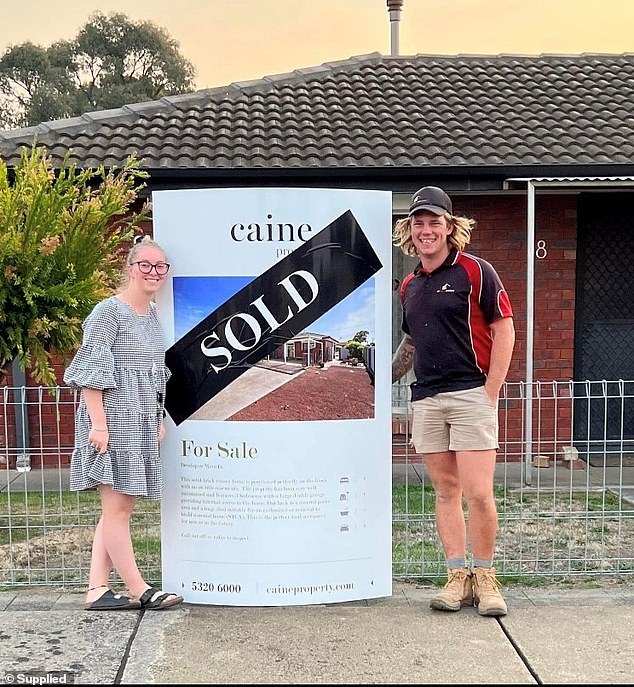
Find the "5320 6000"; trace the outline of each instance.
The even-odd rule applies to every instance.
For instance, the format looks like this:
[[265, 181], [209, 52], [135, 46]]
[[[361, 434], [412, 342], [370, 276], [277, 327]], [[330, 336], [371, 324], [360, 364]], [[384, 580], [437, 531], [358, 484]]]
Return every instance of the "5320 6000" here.
[[241, 593], [241, 585], [230, 583], [215, 583], [207, 581], [191, 581], [191, 591], [206, 592], [231, 593]]

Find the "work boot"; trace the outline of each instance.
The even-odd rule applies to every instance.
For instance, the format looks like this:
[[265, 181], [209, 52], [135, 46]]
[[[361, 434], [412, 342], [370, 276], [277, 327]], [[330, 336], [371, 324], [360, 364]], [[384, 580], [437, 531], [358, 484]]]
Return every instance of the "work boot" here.
[[485, 616], [503, 616], [507, 614], [507, 606], [499, 590], [501, 585], [496, 578], [494, 568], [483, 568], [475, 567], [473, 570], [473, 586], [474, 604], [477, 608], [480, 615]]
[[459, 611], [461, 607], [473, 604], [472, 580], [472, 574], [467, 568], [457, 568], [453, 569], [448, 569], [448, 581], [443, 588], [430, 602], [430, 608], [443, 611]]

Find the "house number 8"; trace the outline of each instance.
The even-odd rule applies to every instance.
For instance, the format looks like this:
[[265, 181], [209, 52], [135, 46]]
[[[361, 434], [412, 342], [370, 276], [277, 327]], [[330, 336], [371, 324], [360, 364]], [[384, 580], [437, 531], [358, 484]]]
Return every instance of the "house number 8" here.
[[538, 259], [543, 259], [547, 256], [546, 241], [542, 240], [537, 241], [537, 246], [535, 254]]

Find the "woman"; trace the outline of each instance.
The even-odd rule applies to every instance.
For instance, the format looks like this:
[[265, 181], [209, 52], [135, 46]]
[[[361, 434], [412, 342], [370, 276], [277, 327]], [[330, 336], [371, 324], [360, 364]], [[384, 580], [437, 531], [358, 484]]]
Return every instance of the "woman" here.
[[[182, 602], [184, 597], [153, 588], [143, 579], [135, 560], [130, 531], [130, 519], [138, 497], [160, 499], [162, 472], [158, 446], [164, 435], [163, 406], [168, 371], [164, 362], [165, 348], [154, 302], [155, 295], [165, 282], [169, 268], [164, 251], [149, 236], [132, 245], [126, 262], [123, 285], [119, 292], [97, 304], [84, 323], [83, 342], [64, 375], [64, 383], [82, 391], [75, 422], [75, 447], [71, 460], [71, 490], [99, 489], [102, 513], [94, 534], [89, 582], [85, 606], [86, 610], [163, 609]], [[113, 593], [108, 584], [113, 567], [127, 586], [130, 596]]]

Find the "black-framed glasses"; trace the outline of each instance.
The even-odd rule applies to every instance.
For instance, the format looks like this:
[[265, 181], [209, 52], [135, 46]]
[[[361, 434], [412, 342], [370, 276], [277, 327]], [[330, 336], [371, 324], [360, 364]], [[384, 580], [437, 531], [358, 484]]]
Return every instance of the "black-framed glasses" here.
[[134, 264], [138, 265], [139, 271], [143, 274], [150, 274], [153, 268], [155, 270], [157, 275], [162, 276], [166, 275], [170, 268], [170, 264], [163, 262], [152, 263], [148, 261], [142, 260], [140, 261], [135, 261], [129, 264], [135, 265]]

